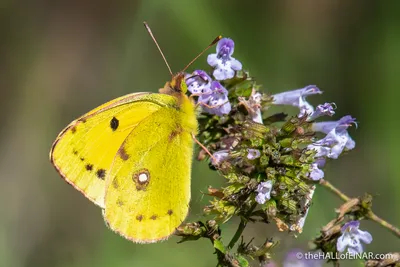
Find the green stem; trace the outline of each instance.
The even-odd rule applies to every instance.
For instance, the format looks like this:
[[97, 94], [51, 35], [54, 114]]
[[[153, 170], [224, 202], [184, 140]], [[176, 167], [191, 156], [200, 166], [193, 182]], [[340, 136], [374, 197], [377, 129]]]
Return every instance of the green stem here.
[[229, 250], [232, 249], [242, 234], [247, 224], [247, 220], [246, 222], [242, 217], [241, 220], [241, 221], [235, 234], [232, 238], [228, 245], [228, 248]]
[[247, 220], [248, 216], [250, 216], [256, 207], [258, 203], [254, 203], [251, 207], [246, 213], [245, 215], [241, 217], [241, 221], [236, 232], [232, 238], [228, 245], [228, 250], [232, 249], [242, 234], [247, 224]]
[[332, 185], [332, 184], [327, 181], [323, 179], [321, 179], [320, 182], [320, 184], [327, 188], [333, 192], [337, 195], [344, 201], [346, 202], [350, 200], [350, 198], [343, 193], [338, 189]]
[[[369, 211], [366, 215], [367, 218], [379, 224], [390, 231], [398, 237], [400, 237], [400, 229], [396, 227], [388, 222], [384, 220], [371, 211]], [[350, 200], [350, 197], [349, 197], [343, 193], [337, 188], [327, 181], [321, 178], [320, 183], [320, 184], [327, 188], [334, 193], [339, 196], [342, 200], [346, 202]]]
[[400, 237], [400, 229], [399, 229], [383, 219], [379, 217], [371, 211], [367, 214], [367, 216], [368, 218], [373, 221], [381, 225], [385, 228], [392, 232], [399, 237]]

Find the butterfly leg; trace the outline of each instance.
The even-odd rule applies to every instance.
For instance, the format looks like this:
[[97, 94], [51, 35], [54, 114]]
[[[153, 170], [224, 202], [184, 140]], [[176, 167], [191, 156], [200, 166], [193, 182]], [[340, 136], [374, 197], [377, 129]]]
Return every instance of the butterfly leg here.
[[204, 106], [210, 109], [212, 109], [220, 107], [230, 102], [228, 101], [225, 102], [221, 104], [215, 105], [209, 105], [205, 103], [199, 102], [196, 104], [196, 109], [199, 106]]
[[[201, 102], [197, 102], [196, 104], [196, 108], [200, 106], [204, 106], [210, 109], [212, 109], [220, 107], [230, 102], [228, 101], [225, 102], [221, 104], [215, 105], [209, 105], [205, 103]], [[203, 93], [194, 93], [192, 94], [188, 97], [192, 100], [195, 98], [193, 97], [204, 95]]]
[[218, 161], [209, 151], [196, 137], [192, 132], [191, 135], [193, 139], [207, 154], [212, 158], [214, 162], [218, 162]]

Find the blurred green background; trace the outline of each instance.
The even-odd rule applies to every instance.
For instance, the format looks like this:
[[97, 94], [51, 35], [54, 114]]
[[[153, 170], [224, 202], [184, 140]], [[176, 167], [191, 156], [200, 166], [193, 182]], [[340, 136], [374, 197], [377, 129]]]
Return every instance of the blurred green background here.
[[[335, 120], [348, 113], [357, 118], [360, 127], [349, 129], [357, 144], [355, 150], [328, 164], [326, 168], [326, 178], [353, 197], [369, 192], [375, 196], [374, 207], [376, 213], [400, 227], [400, 203], [398, 166], [400, 142], [398, 118], [400, 75], [400, 14], [399, 1], [319, 1], [315, 0], [291, 1], [162, 1], [93, 1], [6, 0], [0, 2], [0, 89], [0, 113], [2, 117], [0, 129], [0, 267], [41, 266], [73, 267], [78, 266], [215, 266], [216, 260], [208, 240], [178, 244], [176, 236], [161, 244], [135, 245], [114, 234], [105, 227], [100, 210], [61, 179], [48, 160], [50, 146], [60, 130], [77, 117], [104, 102], [124, 94], [139, 91], [157, 91], [170, 76], [154, 44], [141, 23], [145, 20], [149, 23], [173, 70], [178, 72], [219, 33], [236, 41], [235, 56], [263, 86], [264, 92], [275, 93], [315, 83], [324, 91], [323, 95], [308, 97], [311, 103], [335, 102], [338, 107]], [[270, 236], [282, 242], [274, 255], [279, 262], [290, 248], [307, 248], [307, 243], [334, 215], [334, 210], [341, 202], [324, 188], [318, 188], [302, 235], [297, 240], [278, 233], [275, 226], [250, 225], [245, 236]], [[201, 219], [202, 208], [209, 199], [201, 194], [210, 185], [219, 186], [223, 180], [210, 170], [205, 162], [194, 162], [191, 210], [189, 220]], [[361, 228], [370, 232], [375, 240], [366, 249], [377, 253], [399, 250], [400, 241], [386, 230], [371, 222], [362, 221]], [[191, 69], [206, 68], [206, 56], [202, 56]], [[234, 221], [223, 228], [228, 237], [235, 231]], [[294, 112], [290, 107], [284, 107], [285, 112]], [[346, 266], [355, 266], [357, 262], [348, 262]]]

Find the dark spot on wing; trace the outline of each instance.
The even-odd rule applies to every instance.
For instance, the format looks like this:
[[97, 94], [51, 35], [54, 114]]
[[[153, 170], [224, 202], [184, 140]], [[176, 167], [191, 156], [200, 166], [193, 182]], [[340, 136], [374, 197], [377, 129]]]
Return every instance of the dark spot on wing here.
[[124, 202], [122, 200], [118, 199], [116, 203], [116, 204], [120, 207], [124, 205]]
[[152, 215], [150, 218], [150, 219], [155, 220], [156, 220], [158, 216], [156, 215]]
[[87, 169], [85, 170], [92, 171], [93, 169], [93, 165], [91, 164], [86, 164], [85, 168]]
[[142, 221], [143, 219], [143, 215], [137, 215], [136, 218], [138, 221]]
[[104, 180], [106, 175], [106, 170], [102, 169], [98, 169], [96, 173], [97, 177], [100, 179]]
[[78, 153], [78, 151], [74, 149], [73, 152], [74, 155], [77, 155]]
[[119, 120], [114, 117], [113, 117], [110, 122], [110, 126], [113, 131], [114, 131], [118, 128], [119, 124]]
[[172, 213], [174, 212], [170, 209], [171, 210], [168, 210], [167, 214], [170, 215], [174, 214]]
[[85, 160], [84, 157], [80, 157], [80, 160], [83, 161]]
[[173, 130], [170, 134], [168, 139], [170, 143], [176, 136], [177, 136], [182, 133], [182, 129], [181, 127], [177, 127], [177, 129]]
[[118, 154], [122, 160], [126, 161], [127, 159], [128, 161], [129, 156], [126, 152], [125, 148], [124, 148], [122, 145], [118, 151]]
[[113, 187], [116, 189], [120, 188], [119, 187], [119, 184], [117, 178], [115, 177], [112, 182]]
[[74, 133], [76, 132], [76, 126], [74, 126], [71, 128], [71, 132]]

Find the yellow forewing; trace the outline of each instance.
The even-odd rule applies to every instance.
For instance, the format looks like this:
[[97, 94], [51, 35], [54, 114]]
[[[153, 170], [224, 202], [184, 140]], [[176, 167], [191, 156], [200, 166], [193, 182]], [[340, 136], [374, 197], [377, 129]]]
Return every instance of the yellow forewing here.
[[160, 241], [171, 235], [187, 216], [190, 197], [190, 175], [193, 147], [191, 132], [195, 133], [197, 125], [194, 113], [194, 107], [188, 104], [187, 112], [169, 107], [161, 108], [150, 116], [142, 120], [131, 132], [120, 148], [120, 152], [115, 158], [109, 175], [107, 179], [104, 216], [110, 228], [117, 232], [126, 238], [136, 242], [145, 243]]
[[174, 105], [176, 101], [172, 96], [158, 94], [144, 93], [137, 93], [128, 95], [118, 98], [100, 106], [74, 121], [61, 132], [54, 143], [50, 154], [51, 160], [64, 179], [85, 195], [89, 199], [104, 209], [105, 181], [110, 171], [113, 161], [117, 154], [119, 149], [132, 130], [142, 121], [155, 112], [170, 105]]

